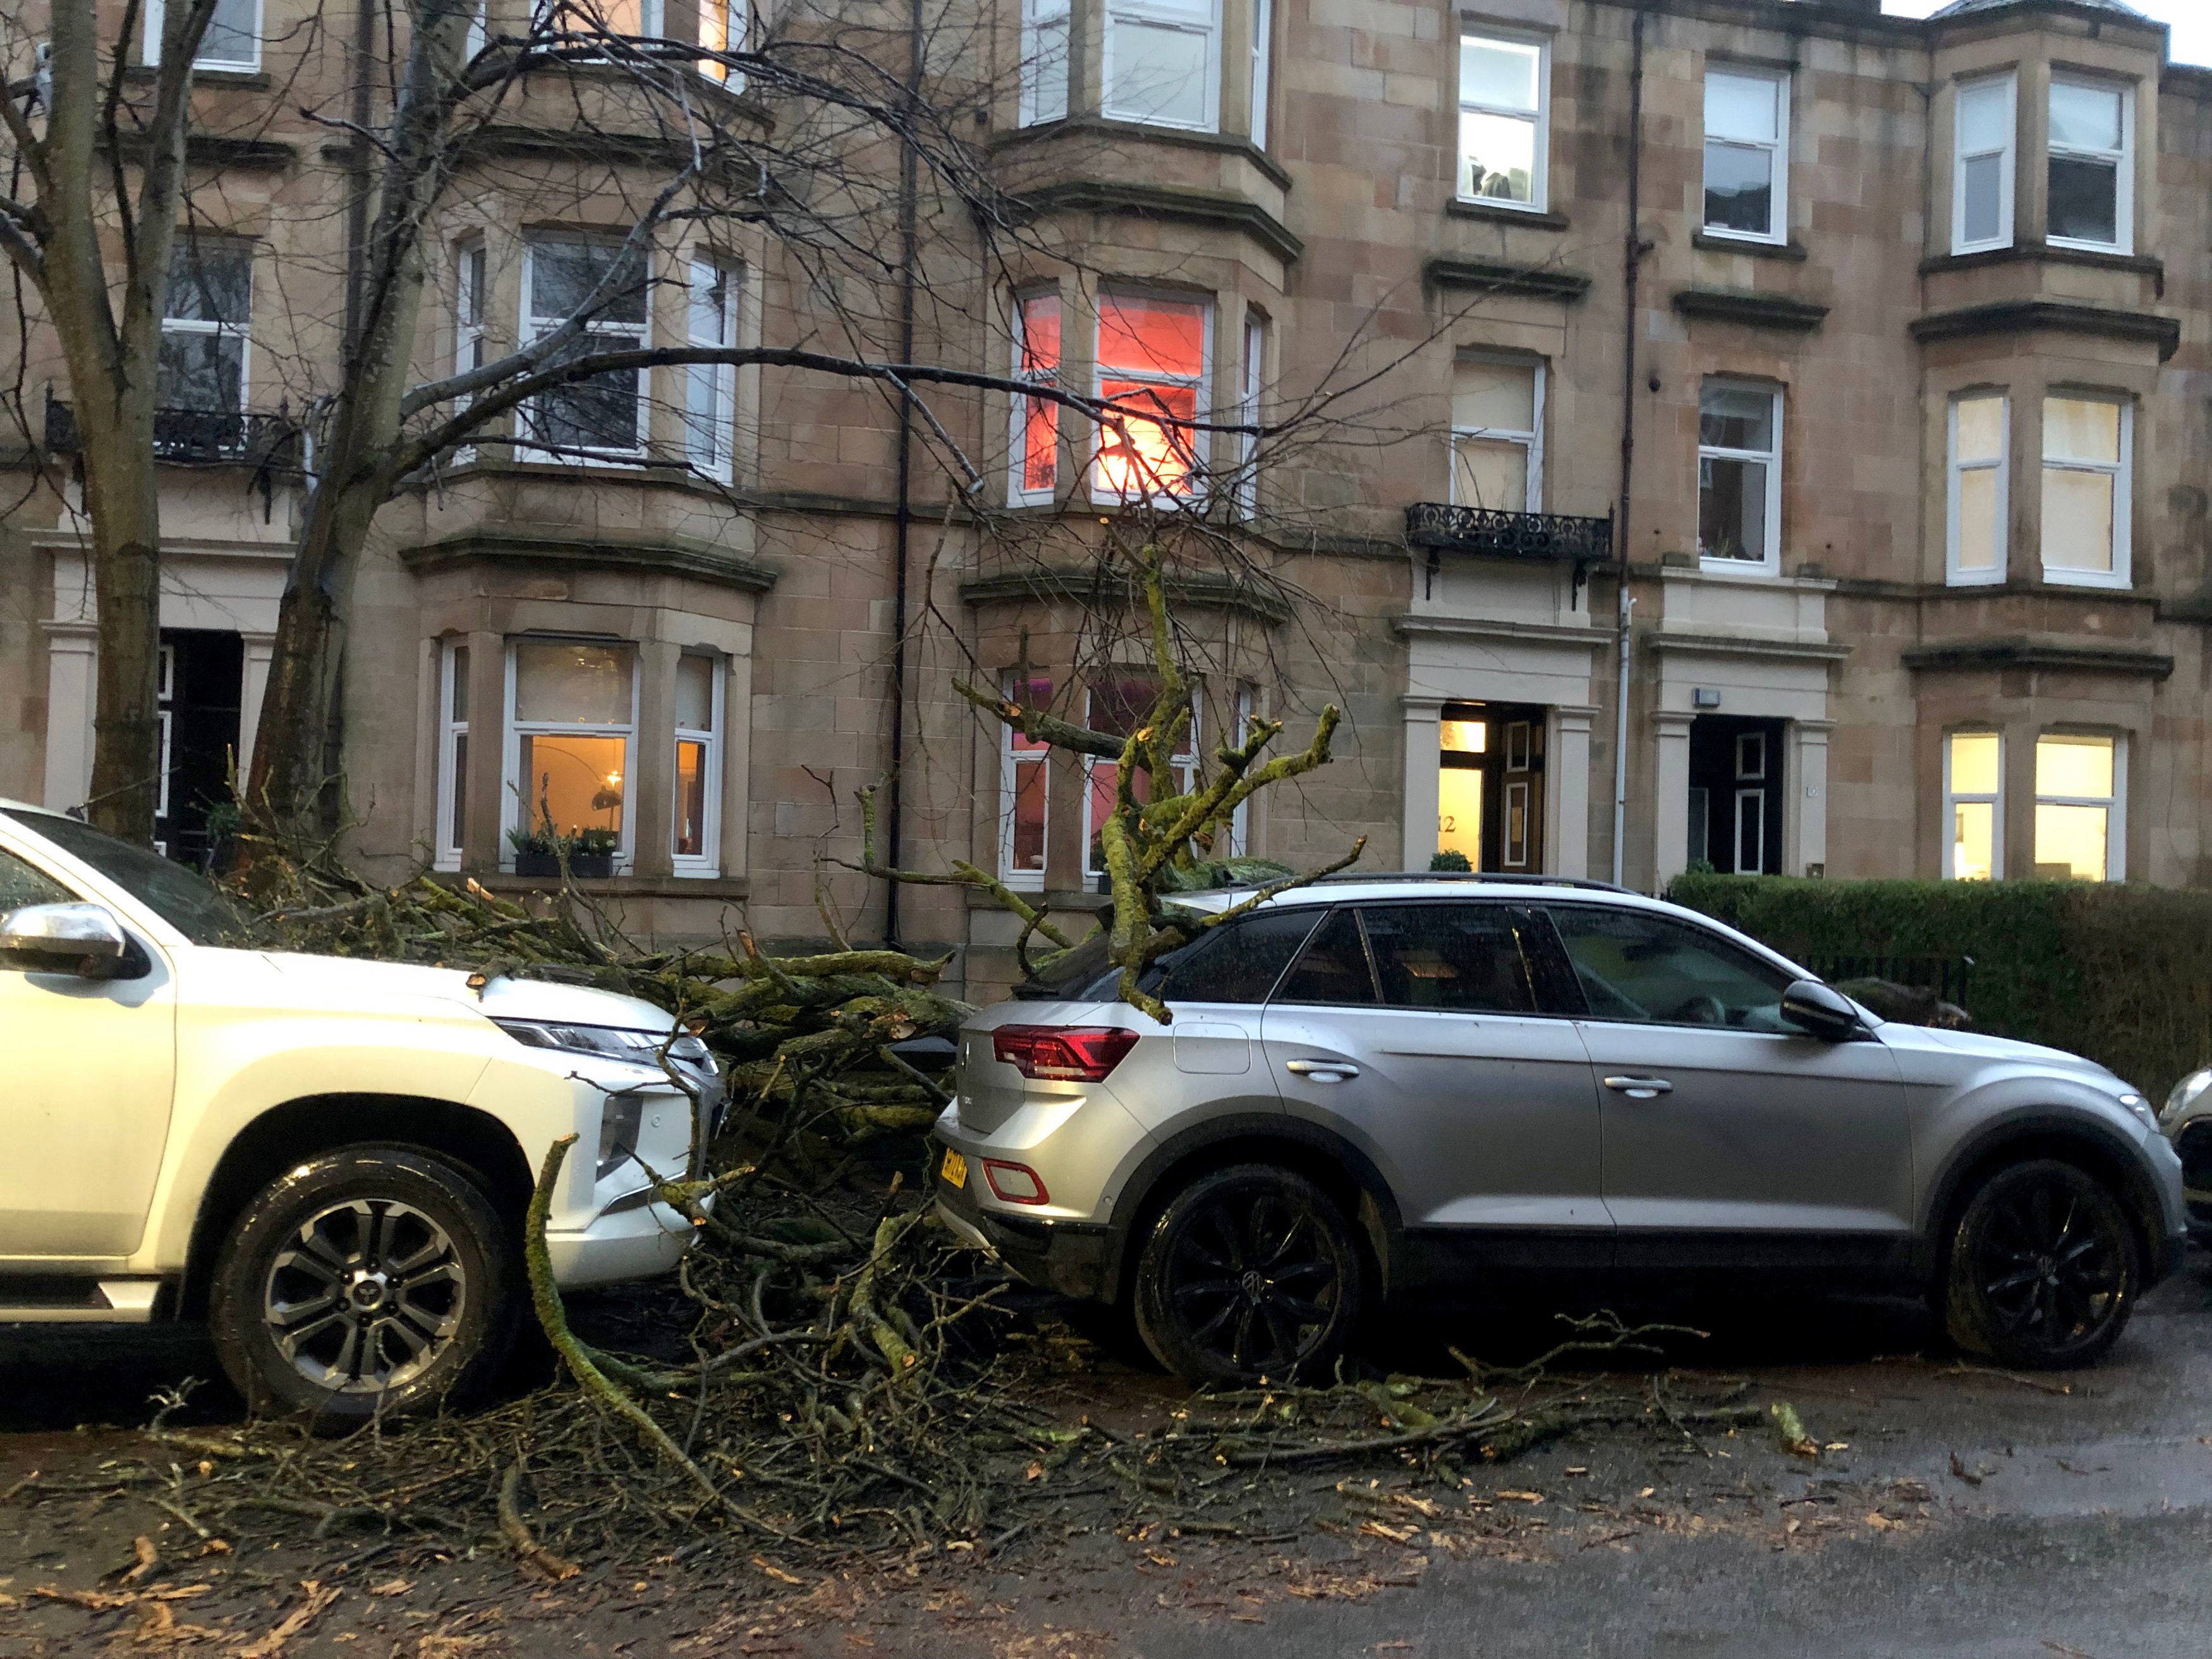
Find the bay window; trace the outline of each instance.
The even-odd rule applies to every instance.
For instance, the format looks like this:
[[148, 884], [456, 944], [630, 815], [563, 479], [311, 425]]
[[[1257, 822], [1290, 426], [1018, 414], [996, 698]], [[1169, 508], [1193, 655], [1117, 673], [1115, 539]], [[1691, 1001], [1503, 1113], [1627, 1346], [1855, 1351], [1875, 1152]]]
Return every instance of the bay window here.
[[1253, 146], [1264, 151], [1268, 140], [1273, 21], [1273, 0], [1254, 0], [1253, 29], [1249, 83], [1249, 137]]
[[1942, 875], [1950, 879], [1989, 880], [2002, 872], [2002, 739], [1996, 732], [1955, 732], [1946, 737], [1943, 757], [1943, 784], [1947, 837], [1944, 846]]
[[1788, 81], [1778, 74], [1717, 70], [1707, 73], [1705, 92], [1704, 228], [1710, 234], [1774, 243], [1784, 241], [1787, 234]]
[[[1013, 503], [1050, 502], [1056, 487], [1060, 404], [1047, 398], [1017, 398], [1012, 400], [1009, 500]], [[1058, 293], [1048, 291], [1018, 297], [1014, 312], [1014, 378], [1047, 386], [1056, 385], [1061, 362], [1061, 309]]]
[[521, 639], [509, 647], [504, 777], [505, 823], [511, 836], [550, 834], [568, 839], [598, 831], [593, 839], [610, 840], [620, 869], [629, 863], [633, 824], [627, 804], [637, 709], [636, 653], [631, 644], [581, 640]]
[[1208, 304], [1109, 292], [1100, 297], [1095, 395], [1133, 411], [1100, 421], [1091, 494], [1100, 501], [1122, 501], [1194, 494], [1200, 465], [1196, 434], [1190, 423], [1203, 418], [1212, 308]]
[[[1087, 693], [1085, 724], [1091, 730], [1124, 738], [1134, 733], [1152, 708], [1161, 690], [1158, 680], [1145, 675], [1116, 674], [1093, 684]], [[1118, 803], [1120, 763], [1096, 757], [1085, 758], [1085, 836], [1086, 875], [1095, 877], [1106, 872], [1099, 833]], [[1200, 695], [1194, 686], [1191, 715], [1170, 759], [1170, 778], [1152, 781], [1141, 771], [1132, 780], [1132, 795], [1140, 802], [1190, 792], [1195, 779]]]
[[2130, 585], [2130, 477], [2131, 447], [2131, 407], [2112, 398], [2071, 393], [2045, 397], [2044, 405], [2041, 556], [2045, 580], [2075, 585], [2124, 586]]
[[[1259, 716], [1259, 688], [1249, 682], [1238, 684], [1236, 698], [1236, 725], [1230, 741], [1239, 747], [1249, 738], [1251, 722]], [[1231, 858], [1252, 856], [1251, 817], [1251, 799], [1249, 796], [1236, 806], [1231, 814], [1226, 853]]]
[[2045, 733], [2037, 738], [2035, 758], [2034, 866], [2038, 877], [2117, 881], [2124, 877], [2124, 741], [2115, 737]]
[[[1256, 313], [1248, 312], [1243, 331], [1241, 382], [1237, 419], [1239, 424], [1255, 428], [1260, 424], [1262, 382], [1266, 356], [1267, 324]], [[1249, 520], [1256, 515], [1259, 437], [1255, 431], [1239, 434], [1237, 469], [1233, 503], [1238, 516]]]
[[470, 649], [464, 641], [447, 641], [440, 646], [438, 686], [438, 769], [433, 860], [434, 868], [457, 871], [461, 865], [465, 840], [469, 738], [468, 683]]
[[1540, 210], [1546, 205], [1548, 47], [1541, 42], [1466, 33], [1460, 40], [1459, 197]]
[[1215, 131], [1218, 124], [1218, 88], [1220, 79], [1221, 0], [1107, 0], [1103, 63], [1104, 114], [1112, 118], [1192, 130]]
[[1071, 0], [1023, 0], [1020, 46], [1018, 125], [1030, 125], [1060, 120], [1068, 112], [1071, 62]]
[[[488, 258], [485, 245], [478, 239], [461, 243], [455, 251], [455, 374], [462, 374], [483, 368], [489, 360], [486, 324], [488, 294]], [[454, 463], [463, 465], [476, 457], [474, 446], [464, 444], [454, 450]], [[465, 409], [472, 398], [465, 398], [457, 401], [457, 409]]]
[[[1000, 878], [1008, 887], [1019, 890], [1042, 890], [1045, 878], [1048, 826], [1049, 745], [1024, 735], [1015, 726], [1000, 722], [999, 868]], [[1025, 682], [1010, 673], [1001, 680], [1004, 696], [1023, 706], [1048, 707], [1053, 699], [1053, 682], [1039, 677]]]
[[1778, 568], [1781, 402], [1778, 389], [1708, 379], [1701, 390], [1698, 465], [1698, 542], [1700, 556], [1709, 568]]
[[[618, 240], [567, 235], [532, 236], [525, 245], [522, 311], [525, 334], [540, 339], [590, 307], [580, 331], [548, 357], [546, 368], [602, 353], [645, 348], [647, 337], [648, 279], [644, 260]], [[620, 463], [642, 459], [646, 445], [647, 372], [639, 369], [606, 371], [543, 393], [521, 407], [520, 430], [530, 459]]]
[[[732, 477], [737, 369], [731, 363], [694, 363], [686, 368], [685, 434], [688, 463], [702, 476], [726, 483]], [[690, 344], [703, 349], [726, 348], [736, 343], [739, 273], [717, 259], [701, 255], [690, 262], [688, 332]]]
[[2014, 232], [2015, 77], [2008, 73], [1960, 84], [1956, 94], [1954, 181], [1952, 199], [1953, 252], [1960, 253], [2011, 246]]
[[2002, 581], [2006, 574], [2008, 495], [2008, 398], [1998, 392], [1976, 392], [1955, 397], [1949, 404], [1948, 520], [1948, 580], [1955, 585]]
[[[251, 306], [252, 249], [246, 243], [181, 236], [173, 246], [158, 357], [157, 404], [163, 409], [238, 416], [246, 406]], [[242, 428], [218, 422], [222, 429], [208, 434], [215, 447], [234, 447], [243, 441]]]
[[1464, 359], [1455, 364], [1452, 403], [1450, 501], [1457, 505], [1518, 513], [1540, 510], [1541, 484], [1540, 419], [1544, 385], [1542, 364]]
[[2127, 252], [2132, 247], [2132, 94], [2118, 85], [2053, 77], [2049, 97], [2049, 150], [2047, 166], [2049, 240], [2058, 245], [2111, 252]]
[[724, 723], [723, 675], [720, 663], [714, 657], [686, 653], [678, 659], [675, 705], [675, 797], [672, 820], [673, 871], [679, 876], [710, 877], [719, 873], [719, 817], [721, 785], [720, 742]]
[[[195, 68], [252, 71], [259, 69], [263, 19], [262, 0], [217, 0], [192, 59]], [[149, 65], [159, 64], [168, 0], [146, 0], [141, 60]], [[176, 0], [189, 9], [191, 0]]]

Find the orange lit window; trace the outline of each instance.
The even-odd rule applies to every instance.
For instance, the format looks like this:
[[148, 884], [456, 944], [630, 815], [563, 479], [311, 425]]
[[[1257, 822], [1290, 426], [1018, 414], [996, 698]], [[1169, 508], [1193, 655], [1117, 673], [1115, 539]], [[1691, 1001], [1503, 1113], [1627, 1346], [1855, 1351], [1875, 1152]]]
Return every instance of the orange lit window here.
[[1201, 304], [1112, 295], [1102, 296], [1099, 317], [1097, 395], [1131, 412], [1101, 421], [1093, 495], [1100, 499], [1122, 501], [1188, 493], [1197, 466], [1197, 440], [1188, 423], [1200, 418], [1210, 319], [1210, 308]]
[[[1125, 738], [1135, 732], [1153, 708], [1161, 690], [1158, 681], [1147, 676], [1131, 676], [1107, 678], [1092, 686], [1086, 698], [1086, 725], [1093, 731]], [[1106, 868], [1098, 835], [1117, 804], [1119, 763], [1094, 757], [1085, 759], [1085, 820], [1086, 873], [1096, 877]], [[1170, 777], [1161, 781], [1139, 772], [1132, 779], [1132, 794], [1139, 803], [1189, 793], [1195, 784], [1198, 699], [1194, 693], [1191, 715], [1170, 757]]]
[[[1016, 401], [1012, 490], [1016, 499], [1050, 499], [1056, 480], [1058, 404], [1048, 399], [1023, 398]], [[1017, 307], [1016, 374], [1022, 380], [1049, 385], [1056, 381], [1060, 364], [1060, 307], [1057, 294], [1043, 293], [1021, 298]]]
[[[1019, 889], [1042, 889], [1046, 866], [1048, 815], [1048, 744], [1029, 738], [1011, 725], [1001, 727], [1000, 875], [1009, 886]], [[1054, 699], [1053, 682], [1048, 678], [1033, 678], [1024, 685], [1017, 675], [1008, 674], [1001, 681], [1006, 696], [1020, 703], [1048, 708]]]

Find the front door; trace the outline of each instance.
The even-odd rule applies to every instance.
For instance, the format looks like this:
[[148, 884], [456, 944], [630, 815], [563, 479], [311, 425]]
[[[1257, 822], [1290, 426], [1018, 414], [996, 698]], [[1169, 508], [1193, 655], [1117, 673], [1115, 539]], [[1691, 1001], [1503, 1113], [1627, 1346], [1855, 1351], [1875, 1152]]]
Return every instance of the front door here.
[[1704, 860], [1720, 873], [1782, 874], [1783, 740], [1784, 723], [1778, 720], [1710, 714], [1696, 716], [1690, 731], [1687, 856]]
[[1711, 931], [1656, 913], [1579, 902], [1549, 907], [1585, 1003], [1580, 1030], [1592, 1061], [1602, 1125], [1602, 1194], [1620, 1231], [1620, 1259], [1625, 1266], [1891, 1266], [1901, 1257], [1911, 1225], [1912, 1176], [1905, 1088], [1893, 1055], [1878, 1040], [1831, 1043], [1796, 1032], [1780, 1018], [1779, 1003], [1790, 975]]
[[165, 629], [161, 633], [159, 715], [161, 773], [155, 830], [156, 847], [171, 858], [205, 871], [219, 851], [220, 835], [210, 832], [210, 814], [232, 801], [231, 777], [239, 763], [244, 656], [240, 635], [216, 630]]
[[1500, 902], [1455, 901], [1343, 908], [1317, 932], [1266, 1010], [1262, 1048], [1290, 1114], [1338, 1129], [1368, 1152], [1392, 1188], [1419, 1277], [1492, 1266], [1600, 1267], [1612, 1260], [1612, 1223], [1599, 1193], [1599, 1109], [1587, 1057], [1571, 1019], [1541, 1011], [1552, 1005], [1534, 914]]
[[[160, 951], [147, 947], [151, 970], [137, 979], [95, 981], [64, 974], [28, 972], [0, 961], [0, 1267], [67, 1269], [67, 1259], [123, 1257], [138, 1248], [161, 1158], [171, 1108], [174, 1067], [174, 980]], [[80, 896], [50, 873], [0, 847], [0, 914], [28, 904], [74, 902]]]
[[1544, 870], [1546, 856], [1543, 837], [1547, 711], [1542, 706], [1494, 703], [1448, 704], [1440, 724], [1437, 850], [1462, 853], [1474, 871], [1504, 873], [1536, 873]]

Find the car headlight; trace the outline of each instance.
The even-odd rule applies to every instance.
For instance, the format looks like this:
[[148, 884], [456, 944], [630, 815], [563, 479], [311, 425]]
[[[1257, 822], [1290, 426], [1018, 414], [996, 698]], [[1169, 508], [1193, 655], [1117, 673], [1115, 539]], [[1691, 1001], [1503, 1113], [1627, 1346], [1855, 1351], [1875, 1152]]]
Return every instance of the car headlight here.
[[605, 1179], [634, 1155], [646, 1101], [644, 1094], [635, 1091], [623, 1091], [606, 1096], [603, 1104], [595, 1179]]
[[2212, 1067], [2192, 1073], [2178, 1082], [2169, 1095], [2158, 1121], [2162, 1124], [2171, 1123], [2191, 1106], [2212, 1087]]
[[712, 1075], [715, 1072], [712, 1054], [702, 1039], [689, 1032], [678, 1033], [672, 1042], [665, 1032], [501, 1018], [493, 1023], [527, 1046], [572, 1052], [658, 1066], [663, 1052], [681, 1066]]

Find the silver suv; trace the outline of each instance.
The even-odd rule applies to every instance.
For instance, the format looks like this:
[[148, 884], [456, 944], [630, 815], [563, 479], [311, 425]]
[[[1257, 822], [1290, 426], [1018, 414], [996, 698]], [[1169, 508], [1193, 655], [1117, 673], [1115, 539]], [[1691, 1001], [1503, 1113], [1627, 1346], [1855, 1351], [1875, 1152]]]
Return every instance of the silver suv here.
[[[1055, 983], [974, 1016], [963, 1033], [957, 1098], [939, 1121], [938, 1204], [950, 1224], [1036, 1285], [1127, 1308], [1157, 1358], [1193, 1382], [1312, 1374], [1344, 1352], [1374, 1310], [1496, 1289], [1526, 1273], [1785, 1273], [1927, 1291], [1960, 1345], [2014, 1367], [2084, 1364], [2115, 1341], [2142, 1291], [2176, 1268], [2186, 1235], [2179, 1164], [2142, 1096], [2092, 1060], [1991, 1036], [1889, 1024], [1765, 947], [1694, 912], [1592, 883], [1405, 877], [1316, 883], [1208, 931], [1154, 971], [1174, 1020], [1164, 1026], [1117, 1000], [1100, 944], [1063, 957]], [[1224, 891], [1177, 901], [1216, 912], [1241, 896]]]

